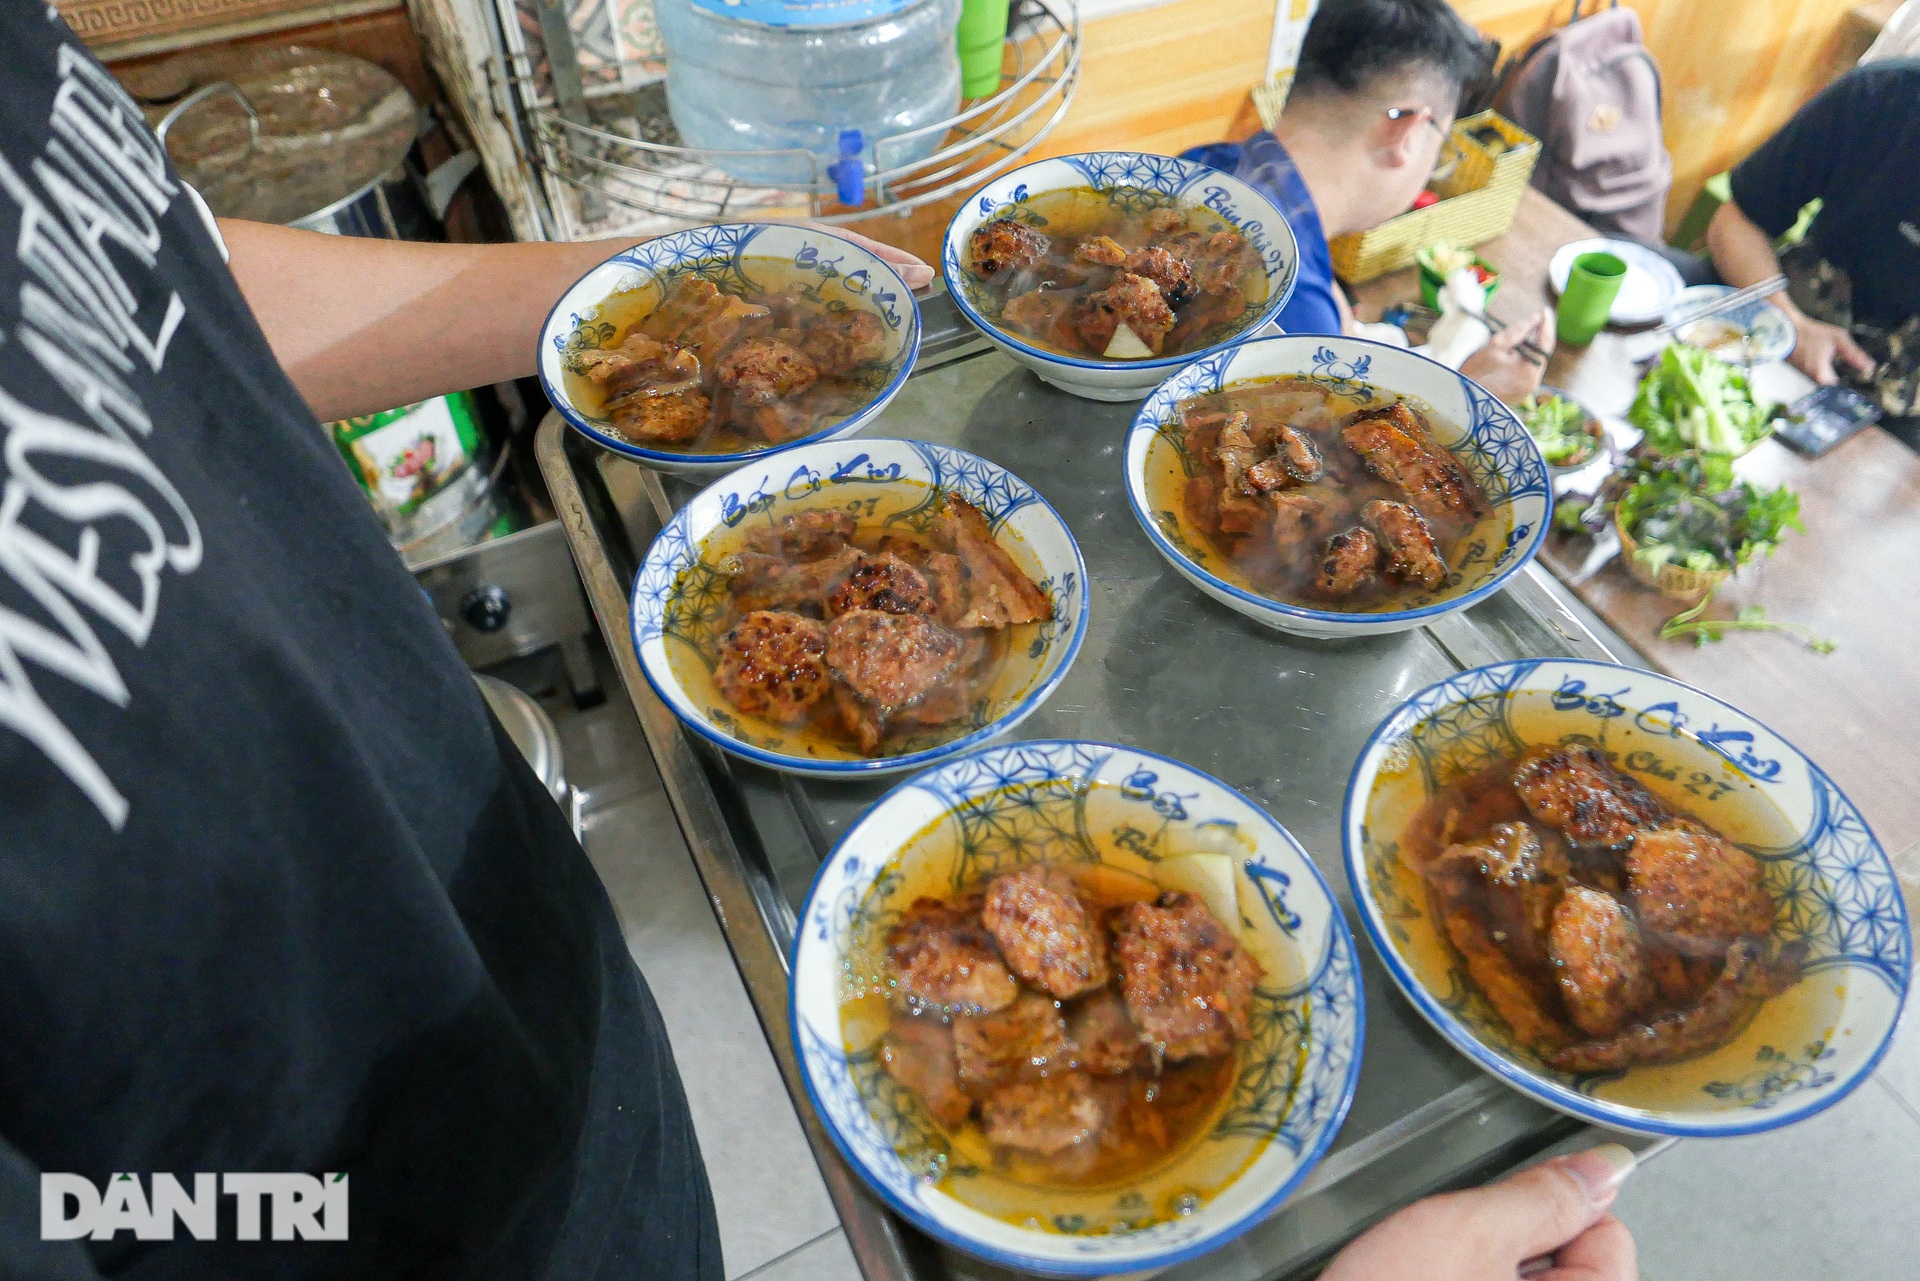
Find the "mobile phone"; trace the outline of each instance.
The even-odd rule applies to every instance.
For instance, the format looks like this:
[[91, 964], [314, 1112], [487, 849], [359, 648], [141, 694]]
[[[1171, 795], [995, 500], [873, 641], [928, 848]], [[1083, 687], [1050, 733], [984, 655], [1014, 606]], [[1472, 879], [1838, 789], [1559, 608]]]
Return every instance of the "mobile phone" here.
[[1818, 457], [1853, 434], [1877, 421], [1882, 415], [1881, 408], [1852, 388], [1836, 384], [1818, 388], [1790, 406], [1787, 416], [1776, 428], [1775, 435], [1787, 446], [1810, 458]]

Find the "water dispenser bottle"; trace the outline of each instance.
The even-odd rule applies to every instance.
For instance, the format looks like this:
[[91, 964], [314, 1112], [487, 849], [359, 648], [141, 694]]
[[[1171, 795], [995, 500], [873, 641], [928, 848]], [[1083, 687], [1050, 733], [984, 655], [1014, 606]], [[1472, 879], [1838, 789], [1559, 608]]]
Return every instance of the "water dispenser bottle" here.
[[[860, 164], [891, 167], [925, 158], [942, 143], [938, 131], [910, 144], [879, 145], [895, 135], [936, 123], [954, 114], [961, 94], [956, 29], [963, 0], [654, 0], [657, 19], [668, 53], [667, 99], [671, 115], [686, 145], [722, 153], [780, 148], [804, 148], [819, 157], [822, 189], [858, 204]], [[720, 157], [714, 159], [734, 177], [750, 183], [804, 185], [813, 179], [814, 168], [798, 157]]]

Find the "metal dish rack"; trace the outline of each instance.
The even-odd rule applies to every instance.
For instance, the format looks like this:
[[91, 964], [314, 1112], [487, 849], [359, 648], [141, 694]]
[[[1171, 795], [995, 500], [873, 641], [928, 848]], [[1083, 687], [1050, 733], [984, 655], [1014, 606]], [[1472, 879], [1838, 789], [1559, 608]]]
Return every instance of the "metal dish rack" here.
[[[1007, 62], [999, 92], [967, 103], [951, 118], [876, 142], [866, 177], [868, 202], [854, 209], [837, 203], [825, 160], [803, 149], [721, 152], [684, 146], [667, 113], [663, 84], [642, 74], [619, 74], [610, 86], [584, 86], [571, 31], [550, 0], [538, 0], [546, 57], [529, 46], [513, 0], [493, 0], [497, 49], [493, 60], [495, 104], [509, 125], [523, 169], [538, 185], [543, 229], [549, 239], [571, 240], [743, 217], [799, 216], [833, 224], [911, 210], [952, 197], [978, 186], [1026, 157], [1066, 114], [1080, 77], [1081, 42], [1078, 0], [1019, 0], [1010, 23]], [[726, 173], [722, 160], [785, 160], [812, 173], [810, 183], [765, 185], [742, 182]], [[889, 157], [912, 154], [932, 138], [941, 144], [926, 157], [894, 164]]]

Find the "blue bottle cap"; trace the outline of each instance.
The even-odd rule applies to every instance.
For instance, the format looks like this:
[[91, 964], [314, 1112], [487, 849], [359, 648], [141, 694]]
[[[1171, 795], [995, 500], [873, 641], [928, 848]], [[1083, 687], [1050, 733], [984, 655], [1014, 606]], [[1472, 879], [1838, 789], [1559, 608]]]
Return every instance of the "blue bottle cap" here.
[[828, 167], [828, 173], [836, 182], [838, 199], [843, 205], [856, 206], [864, 204], [866, 175], [863, 159], [864, 135], [859, 128], [841, 130], [838, 139], [839, 160]]

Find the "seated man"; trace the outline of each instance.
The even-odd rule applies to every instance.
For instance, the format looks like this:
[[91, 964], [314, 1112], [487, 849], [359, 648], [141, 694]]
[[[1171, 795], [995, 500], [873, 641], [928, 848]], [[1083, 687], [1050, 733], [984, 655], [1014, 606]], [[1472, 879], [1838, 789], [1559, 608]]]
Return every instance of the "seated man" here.
[[[1274, 132], [1258, 132], [1241, 148], [1234, 174], [1269, 197], [1286, 217], [1299, 243], [1300, 267], [1294, 292], [1277, 319], [1286, 333], [1351, 333], [1355, 321], [1332, 271], [1329, 238], [1369, 229], [1408, 210], [1431, 176], [1453, 123], [1464, 88], [1486, 68], [1490, 50], [1478, 35], [1444, 0], [1323, 0], [1307, 31], [1291, 95]], [[1517, 400], [1537, 387], [1541, 370], [1516, 351], [1524, 338], [1551, 349], [1551, 318], [1510, 326], [1461, 367], [1503, 399]], [[1205, 157], [1218, 163], [1214, 149]]]
[[1367, 230], [1409, 209], [1430, 177], [1452, 125], [1463, 88], [1485, 68], [1488, 50], [1480, 38], [1444, 0], [1324, 0], [1307, 30], [1292, 92], [1274, 132], [1258, 132], [1244, 146], [1235, 174], [1273, 200], [1291, 225], [1300, 245], [1300, 271], [1294, 294], [1278, 319], [1289, 333], [1341, 333], [1351, 322], [1344, 297], [1334, 282], [1328, 242], [1334, 236]]
[[[1791, 317], [1799, 337], [1791, 362], [1822, 385], [1835, 382], [1843, 366], [1867, 376], [1876, 362], [1855, 338], [1881, 341], [1920, 315], [1920, 112], [1920, 58], [1875, 61], [1840, 76], [1731, 173], [1731, 200], [1718, 211], [1708, 230], [1708, 245], [1717, 271], [1726, 283], [1744, 288], [1782, 270], [1772, 242], [1794, 224], [1803, 206], [1817, 198], [1824, 202], [1806, 237], [1809, 251], [1829, 267], [1806, 275], [1827, 280], [1800, 279], [1792, 297], [1785, 289], [1770, 298]], [[1912, 413], [1911, 405], [1886, 405], [1890, 413]], [[1843, 273], [1847, 288], [1835, 287]]]

